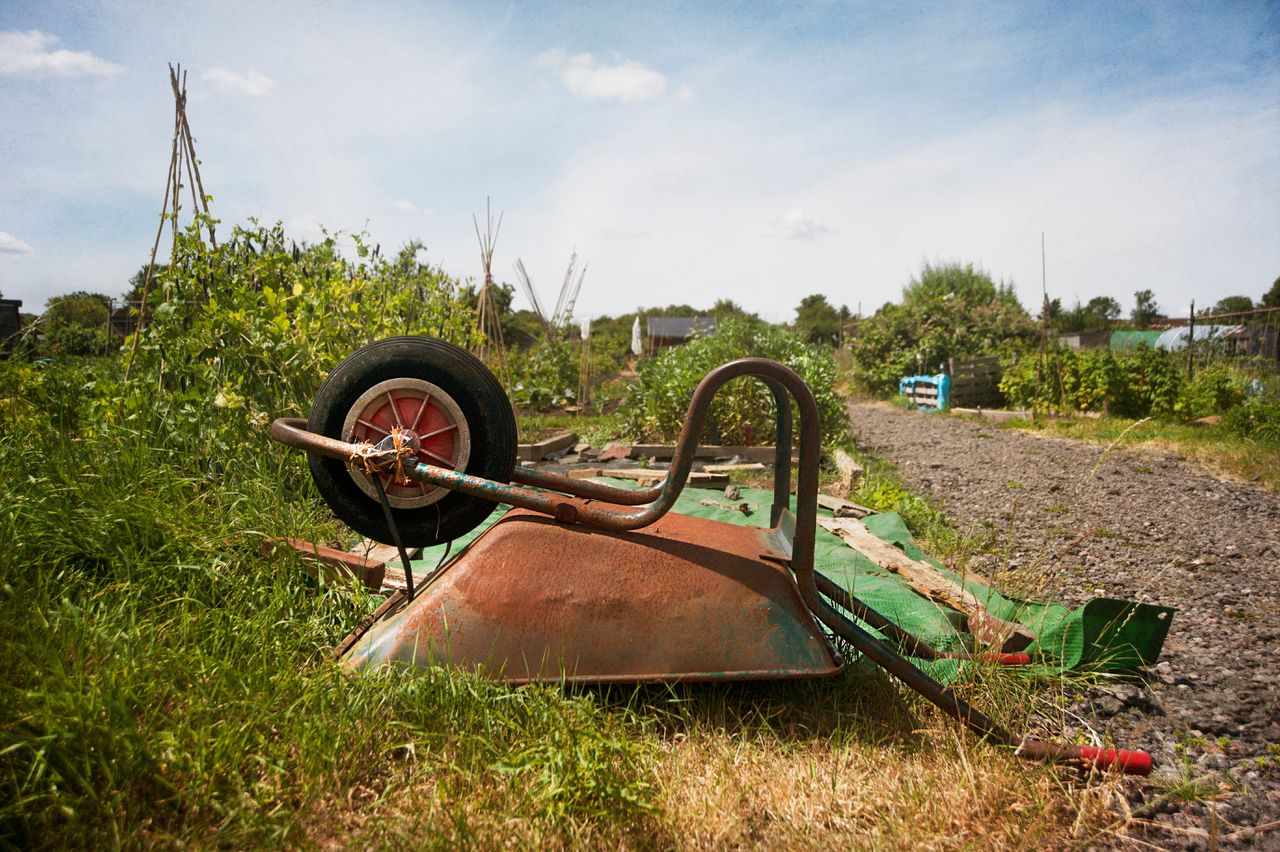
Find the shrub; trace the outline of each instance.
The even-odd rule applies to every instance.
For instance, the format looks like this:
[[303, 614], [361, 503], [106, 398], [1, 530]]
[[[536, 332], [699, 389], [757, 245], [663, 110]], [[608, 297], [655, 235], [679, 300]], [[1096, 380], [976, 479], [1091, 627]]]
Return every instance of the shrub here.
[[1274, 395], [1273, 379], [1254, 375], [1255, 370], [1240, 364], [1216, 363], [1200, 369], [1190, 381], [1185, 379], [1185, 353], [1144, 348], [1116, 353], [1105, 350], [1077, 351], [1058, 349], [1047, 354], [1042, 364], [1037, 355], [1029, 355], [1005, 370], [1000, 385], [1010, 405], [1042, 411], [1075, 411], [1098, 412], [1136, 418], [1151, 416], [1168, 419], [1176, 417], [1187, 420], [1234, 411], [1250, 393], [1269, 399]]
[[573, 344], [563, 340], [543, 339], [527, 350], [513, 349], [509, 356], [512, 386], [511, 392], [513, 404], [521, 408], [540, 411], [563, 407], [576, 401], [580, 376], [580, 357]]
[[61, 357], [66, 356], [82, 356], [103, 354], [106, 344], [106, 334], [102, 327], [93, 328], [79, 325], [66, 324], [58, 327], [47, 334], [44, 343], [45, 350], [51, 354]]
[[895, 392], [899, 377], [923, 371], [936, 373], [936, 366], [950, 358], [965, 358], [993, 354], [1009, 356], [1035, 338], [1035, 323], [1018, 301], [1011, 284], [995, 284], [988, 275], [970, 265], [948, 264], [937, 267], [926, 264], [921, 274], [904, 288], [902, 304], [885, 304], [874, 315], [863, 320], [848, 345], [853, 361], [853, 379], [870, 391], [883, 396]]
[[1180, 417], [1191, 420], [1228, 411], [1245, 400], [1245, 377], [1241, 372], [1226, 365], [1217, 364], [1199, 371], [1191, 381], [1184, 383], [1175, 407]]
[[475, 340], [474, 310], [466, 308], [459, 285], [440, 270], [417, 261], [418, 243], [407, 244], [393, 259], [369, 249], [357, 234], [355, 261], [342, 258], [332, 237], [316, 245], [299, 247], [288, 242], [281, 226], [252, 226], [234, 229], [230, 238], [215, 249], [204, 244], [194, 229], [180, 236], [173, 262], [159, 274], [158, 296], [141, 338], [135, 368], [125, 394], [124, 411], [146, 422], [146, 428], [196, 438], [204, 448], [227, 450], [239, 443], [265, 441], [263, 426], [277, 415], [304, 415], [327, 370], [360, 346], [392, 335], [427, 334], [467, 347]]
[[[789, 366], [805, 380], [817, 399], [823, 443], [843, 443], [847, 435], [847, 418], [842, 401], [832, 388], [837, 370], [831, 351], [807, 344], [796, 333], [747, 319], [727, 318], [714, 334], [672, 349], [657, 357], [639, 362], [639, 380], [631, 386], [622, 409], [623, 422], [630, 435], [636, 439], [675, 440], [684, 424], [687, 408], [697, 384], [713, 368], [738, 358], [754, 356], [773, 359]], [[771, 392], [758, 380], [743, 378], [727, 383], [712, 404], [704, 441], [737, 445], [774, 442], [774, 404]]]
[[1231, 431], [1244, 437], [1280, 445], [1280, 402], [1252, 399], [1227, 411], [1223, 418], [1223, 425]]
[[1047, 353], [1042, 363], [1038, 355], [1027, 355], [1004, 371], [1000, 386], [1010, 406], [1045, 411], [1062, 409], [1099, 412], [1108, 410], [1123, 392], [1123, 373], [1115, 357], [1108, 350], [1079, 352], [1068, 349], [1057, 349]]
[[1132, 417], [1172, 417], [1183, 381], [1185, 366], [1179, 354], [1141, 346], [1134, 350], [1122, 353], [1116, 358], [1121, 370], [1120, 391], [1109, 413]]

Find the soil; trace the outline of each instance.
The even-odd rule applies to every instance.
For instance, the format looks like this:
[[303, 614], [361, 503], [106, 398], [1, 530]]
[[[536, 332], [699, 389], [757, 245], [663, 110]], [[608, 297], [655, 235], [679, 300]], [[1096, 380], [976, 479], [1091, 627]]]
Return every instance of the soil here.
[[1129, 788], [1131, 809], [1147, 806], [1142, 818], [1155, 824], [1129, 829], [1162, 847], [1223, 845], [1280, 848], [1280, 535], [1280, 496], [1242, 482], [1225, 481], [1168, 451], [1128, 450], [997, 426], [981, 419], [907, 411], [879, 403], [853, 403], [849, 410], [859, 446], [895, 463], [904, 482], [917, 493], [929, 495], [957, 527], [974, 533], [978, 546], [970, 566], [992, 577], [1037, 581], [1046, 596], [1074, 606], [1098, 594], [1177, 607], [1160, 662], [1135, 678], [1104, 681], [1077, 694], [1073, 708], [1083, 723], [1119, 746], [1149, 750], [1158, 765], [1150, 780]]

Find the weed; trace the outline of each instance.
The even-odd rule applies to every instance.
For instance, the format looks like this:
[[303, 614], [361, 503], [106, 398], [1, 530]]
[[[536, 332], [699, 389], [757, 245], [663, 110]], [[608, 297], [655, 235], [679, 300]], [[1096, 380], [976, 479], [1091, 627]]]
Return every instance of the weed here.
[[1096, 418], [1059, 418], [1012, 422], [1005, 427], [1039, 431], [1052, 435], [1112, 444], [1123, 434], [1129, 444], [1140, 450], [1149, 449], [1162, 454], [1173, 450], [1215, 472], [1249, 480], [1273, 491], [1280, 491], [1280, 443], [1245, 437], [1223, 424], [1197, 426], [1157, 420], [1136, 421], [1117, 417]]

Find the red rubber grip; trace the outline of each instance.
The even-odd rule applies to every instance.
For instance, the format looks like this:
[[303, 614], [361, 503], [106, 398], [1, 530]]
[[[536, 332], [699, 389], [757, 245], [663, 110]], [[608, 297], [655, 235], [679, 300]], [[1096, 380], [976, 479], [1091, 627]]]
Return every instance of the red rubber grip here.
[[1102, 749], [1090, 746], [1080, 746], [1078, 755], [1082, 761], [1092, 764], [1099, 769], [1104, 770], [1116, 767], [1126, 774], [1147, 776], [1153, 769], [1153, 760], [1149, 753], [1137, 750]]
[[981, 660], [985, 662], [991, 662], [998, 665], [1007, 666], [1029, 665], [1031, 662], [1030, 655], [1021, 653], [985, 653], [981, 655]]

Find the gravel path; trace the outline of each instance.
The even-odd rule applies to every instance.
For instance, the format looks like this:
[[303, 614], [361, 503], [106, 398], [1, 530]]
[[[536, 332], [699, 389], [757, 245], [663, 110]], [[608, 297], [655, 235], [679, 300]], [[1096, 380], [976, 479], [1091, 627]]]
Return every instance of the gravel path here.
[[[1280, 849], [1280, 826], [1250, 831], [1280, 820], [1280, 525], [1280, 496], [1250, 486], [1218, 479], [1173, 454], [1105, 449], [1100, 445], [998, 427], [976, 419], [905, 411], [879, 403], [854, 403], [849, 409], [860, 446], [894, 462], [906, 483], [918, 493], [930, 495], [957, 525], [988, 539], [970, 565], [989, 575], [1010, 569], [1039, 578], [1048, 595], [1073, 605], [1099, 593], [1178, 607], [1160, 663], [1138, 680], [1088, 690], [1074, 708], [1120, 744], [1149, 750], [1157, 760], [1156, 783], [1137, 792], [1138, 799], [1151, 800], [1178, 778], [1210, 775], [1235, 789], [1221, 794], [1216, 803], [1218, 836], [1239, 832], [1227, 844]], [[1147, 816], [1165, 825], [1145, 838], [1162, 846], [1201, 846], [1212, 819], [1203, 803], [1170, 801]]]

